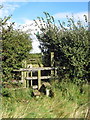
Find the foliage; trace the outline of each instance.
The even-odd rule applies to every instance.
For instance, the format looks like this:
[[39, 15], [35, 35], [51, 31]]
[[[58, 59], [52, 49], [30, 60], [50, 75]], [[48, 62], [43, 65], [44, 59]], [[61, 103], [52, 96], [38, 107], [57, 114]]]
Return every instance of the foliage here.
[[2, 63], [3, 71], [3, 75], [2, 77], [3, 81], [7, 81], [12, 79], [12, 73], [13, 69], [18, 69], [20, 68], [22, 64], [22, 60], [26, 59], [28, 57], [29, 53], [32, 48], [30, 35], [26, 33], [19, 29], [15, 29], [14, 26], [14, 22], [11, 22], [9, 25], [9, 22], [8, 22], [11, 17], [10, 15], [9, 17], [5, 17], [2, 19], [0, 19], [0, 28], [2, 28], [2, 33], [1, 31], [2, 38], [2, 42], [3, 46], [2, 51]]
[[[87, 32], [87, 26], [82, 24], [83, 23], [79, 20], [78, 19], [77, 24], [74, 20], [72, 16], [72, 18], [68, 18], [67, 16], [68, 23], [66, 24], [63, 22], [58, 21], [59, 25], [59, 26], [56, 25], [53, 16], [50, 16], [49, 13], [44, 12], [46, 19], [38, 17], [39, 21], [42, 24], [38, 24], [36, 20], [34, 20], [36, 24], [39, 28], [41, 31], [41, 33], [37, 32], [37, 34], [36, 35], [40, 43], [40, 46], [41, 50], [45, 57], [45, 59], [44, 63], [48, 65], [46, 66], [49, 66], [50, 57], [49, 55], [52, 50], [55, 54], [55, 58], [54, 59], [56, 68], [57, 66], [58, 68], [58, 75], [59, 75], [65, 78], [66, 76], [72, 80], [76, 83], [78, 84], [84, 82], [88, 79], [89, 75], [89, 55], [90, 57], [89, 48], [89, 40], [90, 38], [88, 36], [90, 33], [88, 30]], [[87, 24], [87, 17], [85, 16], [86, 23], [84, 24]]]

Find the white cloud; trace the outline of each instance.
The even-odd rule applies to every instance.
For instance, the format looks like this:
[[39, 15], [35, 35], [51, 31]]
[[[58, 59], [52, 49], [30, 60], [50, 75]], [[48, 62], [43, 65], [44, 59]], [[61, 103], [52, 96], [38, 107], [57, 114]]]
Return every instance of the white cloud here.
[[23, 29], [26, 30], [28, 30], [30, 28], [32, 30], [32, 34], [37, 33], [37, 31], [41, 32], [39, 28], [36, 26], [35, 21], [37, 22], [40, 27], [42, 22], [43, 27], [45, 27], [45, 23], [44, 25], [41, 19], [41, 24], [40, 21], [38, 19], [34, 21], [35, 20], [24, 19], [24, 25], [27, 27]]
[[[40, 32], [39, 28], [36, 26], [35, 27], [35, 22], [33, 20], [25, 19], [24, 20], [24, 25], [23, 23], [24, 28], [23, 26], [23, 31], [28, 31], [26, 32], [31, 33], [31, 36], [30, 36], [32, 39], [32, 43], [33, 51], [32, 49], [31, 53], [40, 53], [41, 52], [39, 48], [40, 43], [39, 42], [36, 37], [34, 33], [37, 33], [38, 30]], [[40, 24], [38, 20], [36, 20], [39, 24]], [[21, 27], [21, 29], [22, 29], [22, 28]]]
[[64, 12], [56, 13], [54, 16], [53, 14], [54, 18], [59, 19], [65, 19], [66, 17], [67, 16], [71, 18], [73, 14], [75, 20], [78, 20], [78, 18], [82, 21], [84, 21], [85, 20], [84, 15], [87, 15], [88, 17], [88, 12], [86, 11], [82, 12], [74, 13], [68, 12]]
[[41, 51], [39, 48], [40, 43], [39, 42], [36, 38], [35, 40], [35, 36], [32, 43], [33, 50], [29, 53], [40, 53]]
[[3, 16], [7, 16], [13, 13], [14, 10], [20, 6], [16, 4], [11, 4], [9, 3], [10, 4], [6, 3], [3, 4], [2, 2], [3, 7], [4, 8], [0, 9], [0, 15], [1, 19]]

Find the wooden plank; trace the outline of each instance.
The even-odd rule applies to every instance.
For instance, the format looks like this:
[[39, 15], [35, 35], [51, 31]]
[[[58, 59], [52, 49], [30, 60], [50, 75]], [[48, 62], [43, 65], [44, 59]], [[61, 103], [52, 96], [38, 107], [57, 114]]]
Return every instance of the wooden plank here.
[[37, 75], [36, 77], [27, 77], [24, 79], [29, 80], [34, 80], [38, 79]]
[[[38, 77], [36, 76], [34, 77], [26, 77], [26, 80], [34, 80], [38, 79]], [[40, 78], [43, 79], [48, 79], [52, 77], [50, 76], [41, 76]]]
[[39, 86], [35, 85], [31, 87], [34, 89], [38, 89], [38, 87]]
[[42, 85], [44, 85], [46, 87], [51, 87], [50, 83], [48, 82], [43, 82]]
[[34, 90], [33, 93], [34, 96], [40, 96], [41, 93], [37, 90]]
[[57, 68], [51, 67], [39, 67], [37, 68], [25, 68], [27, 69], [23, 68], [22, 68], [18, 70], [12, 70], [17, 72], [22, 71], [32, 71], [45, 70], [52, 70]]
[[47, 79], [51, 78], [51, 76], [42, 76], [41, 79]]

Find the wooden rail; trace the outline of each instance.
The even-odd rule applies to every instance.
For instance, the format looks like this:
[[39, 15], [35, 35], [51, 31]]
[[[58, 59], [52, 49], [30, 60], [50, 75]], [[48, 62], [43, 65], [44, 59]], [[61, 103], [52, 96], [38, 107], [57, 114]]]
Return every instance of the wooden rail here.
[[[44, 79], [50, 79], [51, 77], [52, 76], [55, 76], [55, 74], [52, 74], [52, 73], [56, 73], [55, 72], [51, 72], [51, 73], [51, 76], [46, 76], [41, 76], [41, 71], [45, 70], [49, 70], [52, 71], [53, 69], [53, 71], [57, 70], [57, 68], [51, 67], [40, 67], [38, 68], [22, 68], [18, 70], [14, 70], [14, 71], [19, 72], [21, 72], [21, 77], [24, 84], [24, 88], [25, 86], [28, 87], [29, 87], [29, 80], [31, 83], [31, 88], [33, 85], [33, 80], [38, 80], [38, 89], [40, 89], [41, 85], [41, 80]], [[32, 72], [33, 73], [34, 72], [37, 71], [38, 73], [38, 75], [37, 76], [33, 76]], [[30, 76], [29, 77], [29, 75], [30, 75]], [[26, 82], [25, 83], [25, 81], [26, 81]]]
[[[24, 79], [29, 80], [34, 80], [38, 79], [37, 75], [36, 77], [27, 77]], [[44, 79], [48, 79], [52, 77], [50, 76], [42, 76], [39, 78]]]
[[58, 68], [50, 67], [39, 67], [37, 68], [21, 68], [18, 70], [14, 70], [12, 71], [17, 71], [17, 72], [21, 71], [25, 72], [23, 71], [32, 71], [45, 70], [53, 70]]

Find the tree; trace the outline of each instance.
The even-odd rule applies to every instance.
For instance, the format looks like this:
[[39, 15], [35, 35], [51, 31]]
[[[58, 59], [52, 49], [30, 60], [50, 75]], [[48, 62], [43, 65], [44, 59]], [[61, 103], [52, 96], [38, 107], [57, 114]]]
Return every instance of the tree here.
[[[41, 50], [43, 53], [45, 55], [50, 52], [53, 51], [55, 52], [55, 59], [56, 67], [58, 67], [59, 71], [59, 76], [65, 77], [67, 77], [76, 83], [82, 83], [83, 80], [85, 82], [86, 79], [88, 79], [89, 69], [89, 55], [90, 57], [89, 50], [89, 36], [88, 38], [89, 31], [87, 31], [86, 26], [85, 27], [79, 19], [77, 22], [77, 24], [76, 25], [73, 18], [68, 18], [67, 16], [68, 22], [67, 26], [64, 21], [62, 24], [59, 20], [59, 26], [56, 25], [53, 16], [50, 16], [49, 13], [47, 13], [45, 12], [46, 19], [38, 17], [39, 20], [42, 25], [39, 25], [36, 20], [35, 22], [36, 24], [40, 29], [42, 33], [40, 35], [39, 31], [38, 34], [36, 34], [37, 37], [40, 42], [40, 46]], [[87, 21], [86, 17], [85, 15], [86, 23]], [[48, 56], [46, 60], [48, 61]]]
[[28, 57], [29, 53], [32, 48], [32, 42], [30, 36], [30, 35], [25, 32], [21, 31], [23, 30], [15, 29], [14, 26], [14, 22], [10, 23], [10, 25], [8, 24], [8, 20], [12, 17], [10, 16], [8, 17], [4, 17], [4, 19], [0, 19], [1, 26], [0, 26], [2, 29], [2, 33], [1, 31], [2, 37], [2, 61], [3, 75], [2, 77], [3, 81], [10, 81], [12, 78], [12, 73], [13, 69], [20, 69], [18, 68], [22, 67], [22, 60], [26, 59]]

